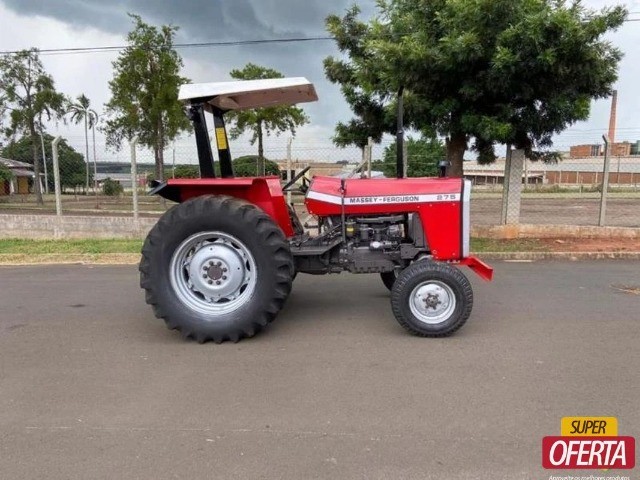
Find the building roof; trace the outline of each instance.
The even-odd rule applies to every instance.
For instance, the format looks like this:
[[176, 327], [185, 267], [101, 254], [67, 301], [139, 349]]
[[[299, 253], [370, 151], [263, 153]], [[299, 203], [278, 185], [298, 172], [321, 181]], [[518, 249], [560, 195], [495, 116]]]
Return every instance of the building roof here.
[[1, 164], [11, 169], [20, 168], [25, 168], [29, 169], [33, 168], [33, 166], [27, 163], [0, 157], [0, 164]]
[[[35, 176], [34, 172], [32, 170], [28, 170], [20, 168], [12, 168], [11, 170], [14, 176], [17, 177], [25, 177], [34, 178]], [[45, 174], [41, 174], [42, 177]]]
[[202, 100], [223, 110], [236, 110], [317, 101], [318, 98], [313, 84], [303, 77], [283, 78], [190, 84], [180, 86], [179, 100], [185, 101], [192, 100]]

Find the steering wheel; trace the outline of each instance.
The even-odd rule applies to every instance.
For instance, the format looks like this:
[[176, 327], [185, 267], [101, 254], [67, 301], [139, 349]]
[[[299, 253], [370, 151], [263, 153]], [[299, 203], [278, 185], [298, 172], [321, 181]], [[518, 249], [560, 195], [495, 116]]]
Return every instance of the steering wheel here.
[[[282, 189], [283, 192], [293, 191], [294, 189], [291, 188], [295, 183], [309, 171], [311, 167], [309, 166], [308, 166], [301, 171], [292, 178]], [[307, 185], [303, 185], [299, 187], [299, 189], [302, 193], [306, 193], [306, 190], [309, 188], [305, 186]]]

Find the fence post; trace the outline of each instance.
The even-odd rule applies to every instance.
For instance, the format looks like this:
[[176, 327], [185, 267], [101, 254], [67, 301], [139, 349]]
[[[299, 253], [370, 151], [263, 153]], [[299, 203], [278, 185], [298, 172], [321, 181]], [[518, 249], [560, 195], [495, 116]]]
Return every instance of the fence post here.
[[[292, 137], [289, 137], [287, 143], [287, 148], [286, 177], [287, 185], [291, 179], [292, 157]], [[288, 189], [287, 194], [287, 205], [291, 205], [292, 198], [292, 194], [290, 189]]]
[[[501, 210], [501, 219], [500, 224], [505, 225], [507, 222], [507, 209], [508, 201], [509, 183], [511, 164], [511, 146], [507, 144], [506, 148], [505, 159], [505, 167], [503, 181], [503, 190]], [[494, 176], [494, 188], [496, 178]]]
[[136, 147], [138, 140], [137, 136], [132, 139], [130, 143], [131, 153], [131, 173], [132, 185], [133, 207], [133, 217], [136, 222], [138, 219], [138, 197], [137, 172], [136, 151]]
[[371, 178], [372, 173], [372, 153], [373, 141], [372, 137], [368, 137], [368, 141], [366, 149], [367, 149], [367, 172], [368, 178]]
[[508, 182], [508, 187], [506, 191], [503, 191], [503, 199], [506, 194], [506, 199], [504, 207], [504, 224], [518, 224], [520, 221], [520, 215], [522, 184], [523, 166], [525, 154], [523, 149], [513, 150], [509, 155]]
[[604, 157], [604, 161], [603, 176], [601, 186], [601, 197], [599, 217], [599, 226], [604, 226], [605, 222], [606, 214], [606, 205], [609, 176], [610, 150], [610, 141], [607, 135], [603, 135], [603, 139], [605, 144]]
[[58, 144], [61, 140], [62, 136], [57, 136], [52, 142], [52, 159], [54, 172], [54, 181], [55, 197], [56, 213], [57, 217], [62, 215], [61, 196], [60, 175], [59, 169], [58, 148]]

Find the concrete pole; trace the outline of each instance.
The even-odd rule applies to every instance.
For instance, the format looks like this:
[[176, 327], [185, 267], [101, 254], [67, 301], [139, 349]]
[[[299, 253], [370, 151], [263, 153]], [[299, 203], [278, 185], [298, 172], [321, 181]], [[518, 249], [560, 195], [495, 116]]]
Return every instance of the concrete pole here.
[[368, 178], [371, 178], [372, 174], [372, 153], [373, 141], [372, 137], [368, 137], [367, 150], [367, 174]]
[[521, 204], [522, 182], [523, 169], [525, 154], [523, 149], [509, 151], [507, 159], [508, 167], [505, 164], [505, 181], [508, 185], [503, 191], [503, 224], [518, 224], [520, 220], [520, 210]]
[[60, 174], [59, 169], [58, 148], [58, 144], [62, 137], [58, 136], [52, 141], [52, 153], [53, 157], [52, 159], [53, 163], [54, 175], [55, 200], [56, 208], [56, 216], [62, 216], [61, 195]]
[[133, 217], [136, 222], [139, 216], [138, 207], [138, 196], [137, 173], [136, 151], [136, 147], [138, 140], [137, 136], [132, 139], [130, 144], [131, 152], [131, 173], [132, 185], [133, 207]]
[[500, 224], [504, 225], [508, 222], [506, 221], [508, 200], [509, 184], [509, 175], [511, 163], [511, 146], [507, 144], [506, 148], [505, 159], [505, 168], [503, 180], [503, 189], [501, 209], [501, 219]]
[[[286, 173], [286, 177], [287, 183], [291, 181], [292, 158], [292, 137], [289, 137], [287, 143]], [[287, 192], [287, 205], [291, 205], [292, 198], [292, 194], [289, 188]]]
[[96, 209], [100, 208], [99, 207], [98, 185], [97, 174], [97, 162], [96, 147], [95, 128], [98, 121], [97, 114], [91, 110], [91, 114], [94, 118], [92, 128], [93, 151], [93, 155], [94, 185], [94, 190], [96, 202]]
[[601, 194], [600, 210], [599, 215], [599, 221], [598, 226], [605, 226], [607, 193], [608, 187], [609, 174], [610, 154], [611, 144], [608, 136], [603, 135], [603, 139], [605, 144], [604, 157], [604, 161], [603, 176], [601, 186], [602, 191]]

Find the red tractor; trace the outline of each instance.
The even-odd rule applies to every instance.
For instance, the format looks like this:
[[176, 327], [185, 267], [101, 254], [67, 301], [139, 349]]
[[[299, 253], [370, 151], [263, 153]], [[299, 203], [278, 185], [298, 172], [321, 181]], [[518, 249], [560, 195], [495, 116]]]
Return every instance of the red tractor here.
[[[458, 330], [469, 317], [474, 299], [468, 278], [455, 266], [466, 265], [485, 280], [491, 280], [493, 269], [469, 254], [470, 202], [470, 182], [460, 178], [402, 178], [402, 102], [399, 96], [398, 178], [378, 179], [314, 177], [306, 191], [306, 207], [317, 219], [315, 235], [305, 231], [292, 206], [287, 204], [283, 192], [294, 188], [305, 169], [283, 187], [277, 177], [234, 178], [223, 116], [226, 111], [314, 101], [318, 99], [313, 85], [304, 78], [279, 79], [184, 85], [179, 98], [188, 104], [188, 114], [194, 125], [201, 179], [173, 179], [156, 185], [152, 193], [179, 203], [164, 214], [150, 232], [144, 244], [140, 266], [141, 287], [146, 290], [146, 300], [169, 327], [198, 342], [236, 340], [254, 335], [274, 319], [285, 303], [297, 274], [360, 273], [378, 273], [391, 293], [391, 308], [398, 322], [412, 334], [428, 337], [448, 336]], [[221, 178], [216, 178], [212, 150], [204, 113], [213, 114]]]

